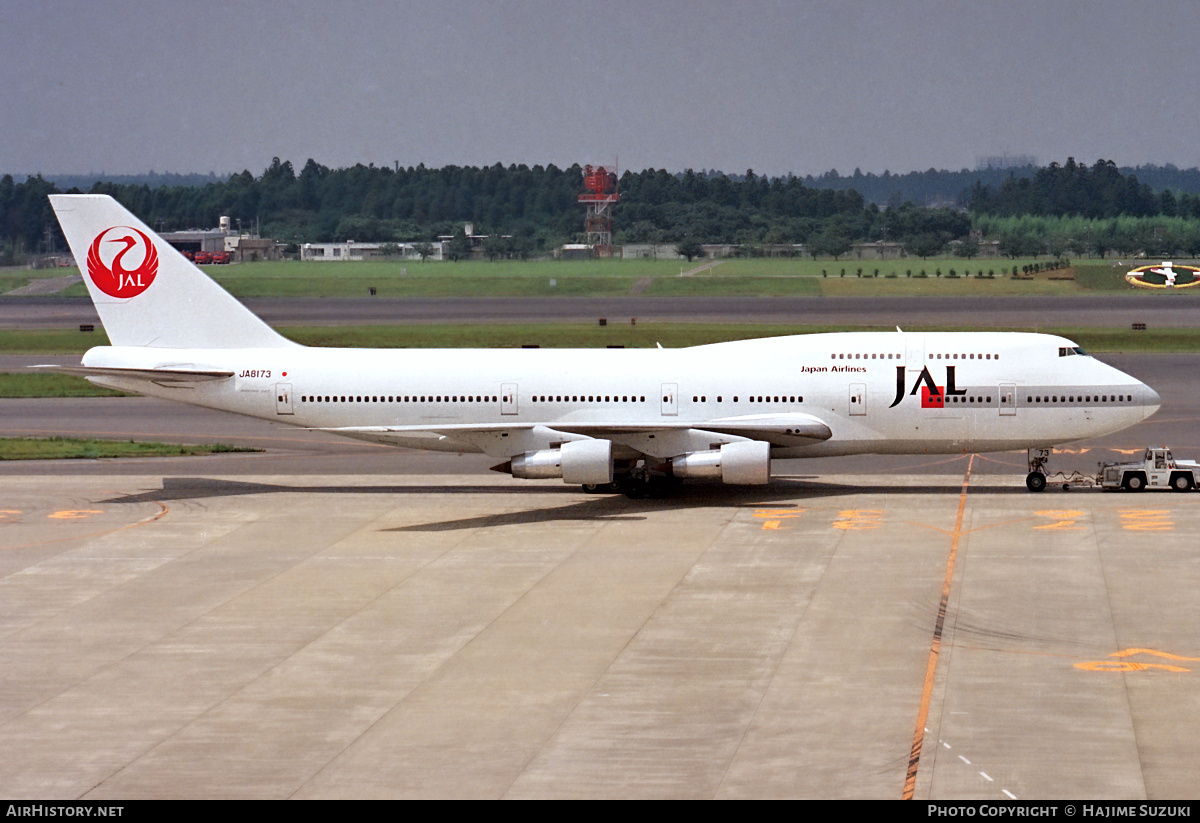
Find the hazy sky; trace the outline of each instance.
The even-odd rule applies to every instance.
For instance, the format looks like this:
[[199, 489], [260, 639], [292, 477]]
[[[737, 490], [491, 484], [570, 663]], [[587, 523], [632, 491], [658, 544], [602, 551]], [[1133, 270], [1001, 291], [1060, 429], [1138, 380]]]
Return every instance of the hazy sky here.
[[1029, 154], [1046, 163], [1072, 155], [1084, 162], [1200, 164], [1200, 2], [1185, 0], [864, 0], [685, 2], [573, 0], [254, 2], [99, 0], [0, 0], [0, 173], [260, 172], [278, 155], [300, 168], [309, 156], [333, 168], [356, 163], [449, 165], [619, 163], [622, 168], [706, 168], [771, 174], [972, 168], [980, 155]]

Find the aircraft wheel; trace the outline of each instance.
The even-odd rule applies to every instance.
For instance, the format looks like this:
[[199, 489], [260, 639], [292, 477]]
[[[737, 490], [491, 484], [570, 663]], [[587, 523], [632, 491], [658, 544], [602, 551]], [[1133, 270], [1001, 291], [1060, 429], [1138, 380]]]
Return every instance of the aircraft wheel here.
[[1045, 475], [1040, 472], [1030, 472], [1026, 478], [1027, 489], [1031, 492], [1040, 493], [1046, 488], [1047, 482]]
[[1136, 492], [1144, 491], [1146, 486], [1145, 476], [1140, 473], [1130, 473], [1125, 475], [1121, 486], [1127, 491]]
[[620, 484], [615, 481], [610, 483], [594, 484], [583, 484], [582, 489], [585, 493], [592, 494], [604, 494], [620, 492], [621, 488]]
[[1178, 492], [1187, 492], [1193, 487], [1192, 479], [1187, 474], [1179, 473], [1171, 478], [1171, 485], [1172, 489]]

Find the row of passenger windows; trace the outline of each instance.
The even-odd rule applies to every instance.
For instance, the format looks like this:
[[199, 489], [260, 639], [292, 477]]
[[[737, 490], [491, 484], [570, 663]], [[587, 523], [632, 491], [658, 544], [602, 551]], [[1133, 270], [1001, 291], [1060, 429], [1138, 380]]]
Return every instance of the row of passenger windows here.
[[[465, 403], [498, 402], [498, 396], [421, 395], [403, 396], [349, 396], [303, 395], [300, 402], [324, 403], [403, 402], [407, 403], [444, 402]], [[1132, 395], [1110, 395], [1057, 396], [1027, 396], [1028, 404], [1065, 402], [1072, 403], [1085, 403], [1132, 402]], [[532, 402], [646, 402], [645, 396], [608, 395], [604, 396], [535, 396], [531, 398]], [[746, 403], [804, 403], [804, 396], [749, 396]], [[991, 397], [947, 396], [945, 403], [964, 403], [991, 402]], [[692, 397], [692, 402], [707, 402], [707, 396], [701, 395]], [[723, 402], [723, 396], [716, 396], [716, 402]], [[739, 396], [733, 396], [732, 401], [739, 402]], [[664, 396], [664, 402], [669, 402], [669, 398]]]
[[[445, 402], [459, 403], [498, 402], [498, 396], [419, 395], [403, 396], [351, 396], [301, 395], [300, 402], [323, 403], [373, 403], [384, 402], [391, 403], [402, 402], [406, 403]], [[615, 395], [595, 396], [550, 396], [536, 395], [529, 398], [533, 403], [562, 402], [646, 402], [646, 396]], [[752, 396], [747, 398], [747, 402], [787, 402], [792, 403], [803, 402], [803, 396]], [[707, 402], [707, 396], [693, 396], [692, 402]], [[723, 402], [723, 396], [716, 396], [717, 402]], [[669, 396], [663, 396], [663, 402], [669, 402]], [[739, 397], [734, 395], [733, 402], [739, 402]]]
[[[1051, 395], [1049, 396], [1027, 396], [1027, 403], [1031, 404], [1056, 402], [1081, 403], [1091, 403], [1095, 402], [1106, 403], [1110, 401], [1110, 395], [1099, 395], [1065, 396]], [[945, 403], [990, 403], [993, 399], [989, 396], [983, 397], [953, 396], [946, 396]], [[1112, 395], [1111, 402], [1127, 402], [1132, 401], [1132, 395]]]
[[646, 396], [618, 396], [614, 395], [598, 396], [543, 396], [535, 395], [530, 400], [535, 403], [556, 402], [638, 402], [642, 403], [646, 402]]
[[[999, 353], [936, 353], [928, 355], [928, 359], [999, 360]], [[899, 360], [904, 358], [897, 354], [857, 353], [836, 353], [831, 355], [831, 359], [836, 360], [848, 359], [861, 360]]]
[[480, 402], [498, 402], [498, 396], [415, 396], [340, 396], [336, 395], [332, 396], [319, 395], [315, 396], [301, 395], [300, 402], [327, 403], [400, 402], [465, 402], [469, 403]]
[[[646, 402], [646, 396], [617, 396], [535, 396], [531, 398], [532, 402]], [[787, 402], [792, 403], [803, 402], [803, 396], [749, 396], [745, 402]], [[693, 395], [692, 403], [707, 402], [707, 395]], [[663, 396], [663, 403], [670, 403], [670, 396]], [[716, 396], [716, 402], [724, 402], [723, 396]], [[739, 402], [739, 396], [732, 396], [732, 402]]]
[[[772, 402], [777, 403], [783, 402], [790, 403], [802, 403], [805, 399], [801, 396], [748, 396], [746, 402], [752, 403], [768, 403]], [[693, 396], [692, 402], [707, 402], [706, 396]], [[716, 396], [716, 402], [723, 402], [723, 396]], [[732, 402], [739, 402], [739, 396], [732, 396]]]
[[1103, 403], [1112, 402], [1132, 402], [1132, 395], [1110, 395], [1060, 396], [1056, 395], [1044, 396], [1027, 396], [1027, 403], [1075, 402], [1088, 403], [1099, 402]]
[[[420, 395], [404, 396], [352, 396], [302, 395], [301, 402], [323, 403], [406, 402], [450, 402], [459, 403], [498, 402], [498, 396], [477, 395], [463, 396]], [[1103, 395], [1061, 396], [1056, 395], [1042, 396], [1027, 396], [1027, 403], [1073, 402], [1132, 402], [1132, 395]], [[608, 395], [604, 396], [533, 396], [531, 402], [646, 402], [646, 396]], [[749, 396], [746, 402], [754, 403], [781, 402], [791, 403], [804, 402], [803, 396]], [[962, 403], [991, 402], [991, 397], [971, 397], [949, 396], [945, 402]], [[701, 395], [692, 397], [692, 402], [707, 402], [707, 396]], [[723, 402], [723, 396], [716, 396], [716, 402]], [[739, 396], [732, 396], [732, 402], [739, 402]], [[669, 398], [664, 395], [663, 402], [669, 402]]]

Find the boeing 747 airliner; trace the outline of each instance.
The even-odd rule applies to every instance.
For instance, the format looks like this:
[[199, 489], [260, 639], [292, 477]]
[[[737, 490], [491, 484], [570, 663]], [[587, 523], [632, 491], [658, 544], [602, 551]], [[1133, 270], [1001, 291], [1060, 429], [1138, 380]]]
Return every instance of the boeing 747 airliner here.
[[734, 484], [766, 484], [773, 459], [874, 453], [915, 454], [1031, 450], [1028, 487], [1039, 492], [1047, 481], [1033, 451], [1117, 431], [1145, 419], [1161, 406], [1157, 392], [1132, 377], [1089, 356], [1070, 340], [1044, 334], [863, 332], [801, 335], [713, 344], [673, 350], [434, 349], [396, 350], [310, 348], [281, 337], [112, 198], [104, 195], [52, 195], [51, 201], [112, 345], [92, 348], [77, 367], [45, 367], [85, 376], [99, 385], [388, 444], [441, 451], [486, 453], [516, 478], [558, 478], [589, 490], [620, 490], [637, 497], [682, 478], [703, 478]]

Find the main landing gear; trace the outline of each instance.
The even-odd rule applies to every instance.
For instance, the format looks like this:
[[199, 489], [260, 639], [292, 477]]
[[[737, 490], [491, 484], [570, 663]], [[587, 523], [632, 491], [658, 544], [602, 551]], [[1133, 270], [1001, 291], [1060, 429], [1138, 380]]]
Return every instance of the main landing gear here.
[[643, 462], [620, 466], [611, 483], [601, 484], [585, 484], [582, 488], [585, 493], [596, 494], [619, 493], [633, 499], [641, 499], [646, 498], [659, 499], [671, 496], [681, 488], [682, 480], [658, 470], [653, 470]]
[[672, 496], [682, 487], [682, 481], [675, 477], [659, 475], [646, 474], [642, 476], [631, 476], [624, 478], [620, 481], [620, 491], [631, 499], [641, 499], [645, 498], [660, 499]]
[[1029, 448], [1027, 452], [1027, 460], [1029, 472], [1026, 478], [1027, 489], [1031, 492], [1039, 493], [1045, 490], [1047, 481], [1045, 466], [1051, 454], [1051, 449], [1043, 448]]

